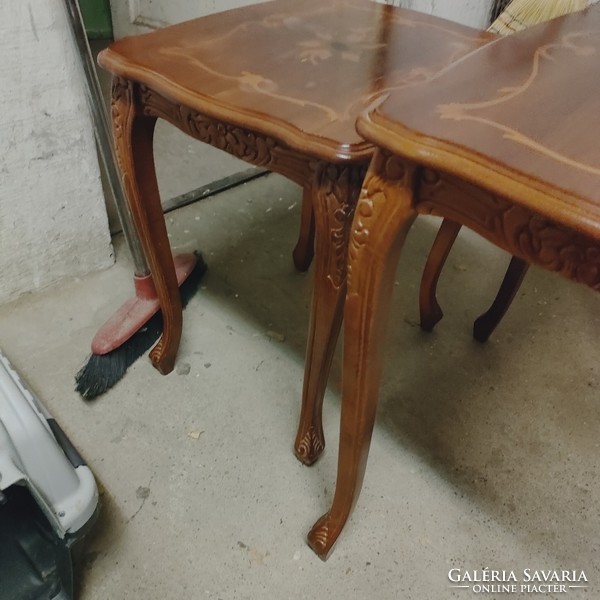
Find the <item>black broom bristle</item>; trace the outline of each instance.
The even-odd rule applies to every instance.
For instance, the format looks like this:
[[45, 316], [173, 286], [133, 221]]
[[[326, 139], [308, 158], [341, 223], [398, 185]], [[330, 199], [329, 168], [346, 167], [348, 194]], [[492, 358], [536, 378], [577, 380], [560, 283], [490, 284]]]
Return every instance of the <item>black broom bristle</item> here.
[[[91, 400], [103, 394], [121, 380], [131, 365], [141, 356], [152, 347], [161, 335], [163, 328], [162, 312], [158, 311], [133, 335], [119, 347], [104, 355], [91, 354], [86, 362], [75, 376], [75, 390], [86, 400]], [[201, 280], [207, 269], [207, 265], [200, 254], [196, 254], [197, 262], [190, 274], [180, 287], [181, 300], [184, 309], [197, 290]]]

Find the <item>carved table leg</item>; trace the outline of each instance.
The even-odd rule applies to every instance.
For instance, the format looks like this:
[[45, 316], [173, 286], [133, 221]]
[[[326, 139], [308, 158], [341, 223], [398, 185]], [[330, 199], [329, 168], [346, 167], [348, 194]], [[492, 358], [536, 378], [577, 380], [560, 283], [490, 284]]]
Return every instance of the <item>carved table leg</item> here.
[[163, 375], [172, 371], [182, 331], [182, 306], [173, 261], [158, 190], [155, 171], [152, 142], [156, 118], [143, 115], [136, 99], [136, 89], [133, 83], [114, 77], [112, 97], [112, 118], [116, 152], [127, 198], [150, 269], [159, 300], [164, 322], [163, 335], [150, 354], [151, 362]]
[[303, 191], [300, 231], [298, 240], [293, 252], [293, 259], [296, 269], [302, 272], [308, 271], [314, 255], [315, 223], [312, 198], [312, 190], [306, 186]]
[[[412, 181], [414, 172], [412, 166], [406, 166], [396, 159], [377, 150], [359, 201], [350, 239], [348, 270], [348, 290], [345, 309], [343, 391], [337, 483], [332, 507], [314, 526], [308, 536], [309, 545], [321, 558], [326, 559], [342, 529], [359, 495], [364, 475], [375, 417], [382, 360], [382, 346], [398, 257], [406, 235], [414, 218]], [[385, 183], [381, 178], [380, 173], [385, 173]]]
[[355, 204], [360, 191], [364, 170], [362, 166], [338, 166], [322, 164], [318, 166], [313, 183], [312, 196], [315, 219], [316, 257], [313, 299], [307, 346], [301, 415], [295, 446], [295, 454], [302, 463], [309, 465], [316, 461], [324, 449], [324, 440], [321, 415], [324, 392], [342, 320], [346, 283], [347, 242]]
[[436, 299], [437, 284], [444, 265], [455, 240], [461, 228], [461, 225], [448, 219], [444, 219], [437, 234], [427, 260], [422, 276], [419, 301], [420, 309], [420, 326], [425, 331], [431, 331], [443, 316], [443, 312]]
[[496, 297], [488, 310], [475, 320], [473, 328], [473, 335], [476, 340], [482, 343], [486, 341], [498, 325], [508, 309], [518, 290], [529, 267], [529, 263], [519, 258], [513, 256]]

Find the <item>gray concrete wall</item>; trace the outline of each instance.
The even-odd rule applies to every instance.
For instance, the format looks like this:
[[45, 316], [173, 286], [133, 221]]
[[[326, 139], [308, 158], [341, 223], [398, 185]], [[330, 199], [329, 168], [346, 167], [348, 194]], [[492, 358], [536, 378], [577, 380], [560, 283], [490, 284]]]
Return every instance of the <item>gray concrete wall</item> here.
[[54, 284], [65, 278], [81, 275], [113, 264], [113, 255], [101, 186], [92, 126], [85, 101], [83, 76], [80, 72], [62, 0], [1, 0], [0, 5], [0, 176], [0, 303], [12, 300], [24, 293]]
[[[266, 0], [179, 0], [175, 3], [159, 2], [152, 0], [111, 0], [114, 31], [117, 38], [140, 33], [193, 18], [246, 5], [259, 3]], [[493, 0], [373, 0], [381, 3], [399, 6], [431, 14], [477, 28], [486, 28]]]

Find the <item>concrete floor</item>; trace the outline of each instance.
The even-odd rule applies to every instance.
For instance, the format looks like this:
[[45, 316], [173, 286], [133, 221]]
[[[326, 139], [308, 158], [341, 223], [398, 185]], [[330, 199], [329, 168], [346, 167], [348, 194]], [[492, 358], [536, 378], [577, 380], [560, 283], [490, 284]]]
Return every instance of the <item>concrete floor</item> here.
[[[272, 599], [357, 598], [422, 600], [471, 597], [472, 590], [450, 589], [449, 569], [512, 569], [520, 580], [524, 569], [584, 569], [590, 587], [567, 594], [571, 598], [600, 598], [599, 366], [600, 297], [589, 290], [532, 268], [511, 311], [489, 343], [479, 346], [470, 336], [472, 321], [491, 301], [509, 258], [468, 232], [459, 237], [440, 284], [440, 297], [446, 316], [432, 335], [418, 329], [417, 294], [420, 274], [438, 222], [420, 219], [413, 228], [398, 270], [379, 409], [364, 489], [354, 513], [329, 561], [323, 564], [304, 543], [312, 523], [329, 507], [334, 489], [340, 400], [341, 360], [336, 358], [325, 404], [324, 424], [329, 445], [321, 461], [309, 469], [299, 464], [291, 453], [301, 392], [311, 276], [295, 273], [290, 257], [299, 221], [300, 189], [280, 177], [271, 175], [167, 215], [174, 251], [202, 250], [210, 270], [185, 312], [184, 333], [176, 371], [163, 378], [143, 356], [113, 390], [88, 405], [73, 392], [73, 376], [86, 357], [95, 330], [131, 292], [131, 264], [121, 239], [116, 239], [116, 266], [0, 308], [0, 345], [49, 408], [92, 467], [102, 488], [102, 515], [87, 542], [78, 579], [81, 599]], [[157, 160], [164, 179], [170, 173], [165, 155]]]

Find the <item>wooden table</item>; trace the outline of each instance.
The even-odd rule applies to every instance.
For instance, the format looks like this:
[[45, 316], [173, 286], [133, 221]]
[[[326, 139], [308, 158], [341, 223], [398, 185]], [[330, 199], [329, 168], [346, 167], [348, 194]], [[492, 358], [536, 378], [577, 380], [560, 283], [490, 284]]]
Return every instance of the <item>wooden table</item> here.
[[309, 535], [309, 543], [320, 556], [326, 557], [340, 533], [360, 492], [375, 418], [387, 311], [396, 264], [407, 232], [417, 214], [435, 214], [467, 226], [495, 244], [519, 258], [600, 290], [600, 6], [494, 42], [474, 53], [429, 83], [393, 95], [358, 123], [358, 132], [379, 147], [369, 168], [353, 222], [349, 250], [347, 299], [345, 309], [343, 391], [338, 477], [332, 509], [317, 522]]
[[248, 162], [282, 174], [304, 187], [303, 220], [308, 224], [314, 215], [315, 237], [315, 282], [307, 348], [302, 413], [295, 448], [297, 456], [307, 465], [315, 461], [324, 448], [321, 407], [330, 363], [340, 327], [345, 294], [347, 242], [352, 216], [373, 147], [354, 131], [356, 117], [385, 94], [426, 81], [453, 61], [495, 37], [430, 16], [361, 0], [277, 0], [200, 18], [141, 36], [120, 40], [99, 55], [99, 64], [113, 73], [112, 115], [117, 153], [130, 207], [150, 266], [164, 318], [164, 334], [150, 354], [152, 362], [164, 374], [172, 370], [182, 331], [181, 305], [154, 171], [152, 139], [156, 118], [163, 118], [188, 134]]

